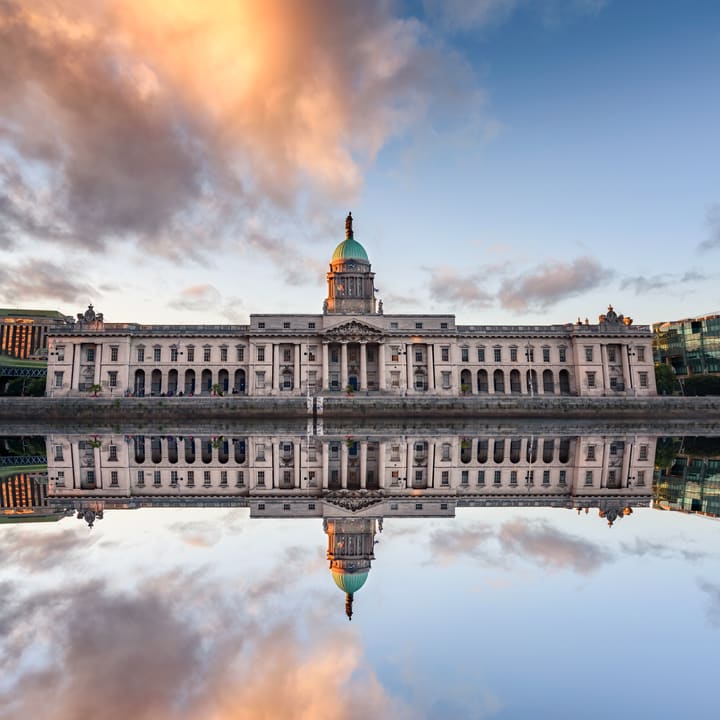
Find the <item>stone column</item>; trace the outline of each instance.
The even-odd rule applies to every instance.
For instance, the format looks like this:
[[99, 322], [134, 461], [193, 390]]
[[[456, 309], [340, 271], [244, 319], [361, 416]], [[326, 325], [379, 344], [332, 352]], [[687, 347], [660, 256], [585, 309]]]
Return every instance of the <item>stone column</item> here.
[[413, 349], [412, 351], [413, 345], [407, 343], [405, 347], [406, 351], [406, 387], [409, 391], [413, 388], [412, 367], [413, 360], [412, 355]]
[[378, 343], [378, 378], [379, 388], [381, 391], [386, 389], [386, 382], [385, 359], [385, 343]]
[[328, 443], [319, 443], [319, 448], [322, 455], [322, 471], [321, 488], [328, 489], [329, 485], [329, 448]]
[[367, 441], [360, 441], [360, 488], [365, 490], [366, 486], [367, 466]]
[[603, 385], [603, 394], [607, 393], [610, 387], [607, 348], [606, 344], [600, 344], [600, 354], [602, 371]]
[[623, 371], [626, 391], [634, 391], [635, 385], [631, 374], [630, 359], [630, 345], [621, 345], [619, 350], [622, 355]]
[[93, 384], [101, 385], [102, 352], [103, 346], [100, 344], [95, 344], [95, 358], [96, 358], [94, 371], [94, 375]]
[[73, 359], [71, 375], [69, 379], [69, 390], [76, 390], [79, 388], [80, 376], [80, 364], [82, 352], [81, 345], [80, 343], [72, 343], [73, 353]]
[[347, 342], [342, 342], [341, 347], [341, 376], [340, 381], [341, 391], [343, 391], [347, 388], [348, 382], [348, 349]]
[[301, 361], [302, 345], [299, 343], [294, 343], [294, 368], [293, 389], [296, 393], [302, 389], [301, 366]]
[[327, 342], [322, 342], [322, 369], [321, 390], [326, 392], [329, 388], [329, 347]]
[[456, 347], [455, 343], [451, 343], [449, 349], [449, 355], [450, 363], [449, 368], [451, 375], [451, 394], [455, 396], [459, 395], [459, 378], [456, 362]]
[[378, 477], [378, 487], [382, 490], [385, 486], [385, 474], [386, 452], [386, 444], [383, 440], [378, 443], [377, 467]]
[[435, 457], [436, 441], [428, 441], [427, 464], [427, 478], [429, 488], [434, 488]]
[[293, 470], [294, 470], [293, 487], [302, 487], [301, 456], [301, 445], [299, 441], [294, 441], [293, 449], [294, 453], [294, 457]]
[[406, 441], [406, 461], [405, 476], [406, 480], [405, 485], [406, 488], [411, 488], [413, 480], [413, 442], [408, 438]]
[[270, 476], [270, 487], [274, 489], [279, 483], [280, 464], [279, 457], [279, 442], [277, 438], [272, 441], [272, 466]]
[[341, 471], [340, 475], [341, 485], [341, 489], [347, 489], [348, 461], [348, 448], [346, 442], [341, 442]]
[[361, 341], [360, 346], [360, 385], [359, 389], [365, 391], [367, 390], [367, 341]]
[[435, 374], [434, 351], [435, 347], [434, 344], [427, 344], [428, 360], [427, 364], [428, 372], [428, 392], [435, 392], [436, 383]]
[[272, 346], [273, 371], [272, 388], [273, 393], [279, 392], [280, 384], [280, 377], [279, 368], [280, 364], [279, 359], [280, 347], [278, 343], [273, 343]]

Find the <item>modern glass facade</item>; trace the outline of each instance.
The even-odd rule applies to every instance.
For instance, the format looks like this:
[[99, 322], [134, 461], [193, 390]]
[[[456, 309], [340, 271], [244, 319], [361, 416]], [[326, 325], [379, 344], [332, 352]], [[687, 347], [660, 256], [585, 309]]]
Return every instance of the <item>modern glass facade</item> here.
[[713, 373], [720, 373], [720, 313], [707, 316], [657, 324], [653, 326], [655, 362], [671, 365], [678, 376]]

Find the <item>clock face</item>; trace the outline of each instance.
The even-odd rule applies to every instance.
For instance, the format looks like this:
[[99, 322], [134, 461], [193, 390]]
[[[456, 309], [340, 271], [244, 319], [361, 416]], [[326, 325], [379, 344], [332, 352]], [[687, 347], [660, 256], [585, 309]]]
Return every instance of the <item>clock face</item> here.
[[354, 269], [355, 267], [355, 263], [353, 262], [348, 263], [348, 269]]

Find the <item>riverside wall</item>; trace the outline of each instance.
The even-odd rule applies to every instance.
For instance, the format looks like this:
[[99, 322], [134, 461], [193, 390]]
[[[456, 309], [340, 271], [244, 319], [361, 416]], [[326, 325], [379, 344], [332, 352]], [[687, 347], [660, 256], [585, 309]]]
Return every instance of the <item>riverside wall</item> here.
[[388, 396], [334, 396], [316, 397], [265, 397], [109, 398], [104, 397], [62, 398], [0, 398], [0, 426], [6, 428], [14, 424], [54, 423], [91, 424], [174, 422], [183, 425], [199, 421], [299, 421], [313, 419], [353, 421], [388, 418], [403, 420], [469, 419], [494, 421], [507, 419], [584, 420], [594, 421], [612, 419], [636, 420], [661, 424], [665, 421], [685, 420], [706, 424], [720, 423], [720, 397], [589, 398], [571, 397], [506, 397], [470, 396], [455, 398], [419, 396], [406, 397]]

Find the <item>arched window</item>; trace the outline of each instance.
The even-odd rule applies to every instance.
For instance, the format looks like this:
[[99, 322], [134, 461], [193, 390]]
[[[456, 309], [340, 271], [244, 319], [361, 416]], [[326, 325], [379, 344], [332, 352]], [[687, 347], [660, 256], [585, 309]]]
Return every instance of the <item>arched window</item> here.
[[484, 394], [488, 394], [488, 374], [486, 369], [482, 369], [477, 371], [477, 381], [478, 393]]
[[570, 376], [568, 370], [562, 369], [559, 373], [559, 387], [561, 395], [571, 395]]
[[495, 394], [501, 394], [505, 393], [505, 383], [504, 374], [503, 370], [498, 369], [494, 371], [493, 377], [493, 381], [494, 389]]
[[553, 372], [549, 369], [545, 369], [543, 372], [543, 392], [546, 394], [554, 394], [555, 390]]
[[520, 373], [517, 369], [513, 369], [510, 373], [510, 388], [512, 394], [520, 394], [521, 392]]
[[494, 441], [494, 448], [493, 459], [495, 463], [501, 463], [504, 461], [505, 449], [505, 443], [504, 439], [497, 439], [497, 437]]
[[510, 461], [513, 463], [517, 463], [520, 461], [521, 451], [521, 439], [517, 438], [512, 438], [510, 445]]
[[543, 445], [543, 462], [547, 463], [551, 463], [553, 461], [555, 441], [552, 439], [545, 439]]
[[472, 393], [472, 376], [470, 370], [466, 369], [463, 369], [460, 374], [460, 389], [463, 394], [468, 394]]

